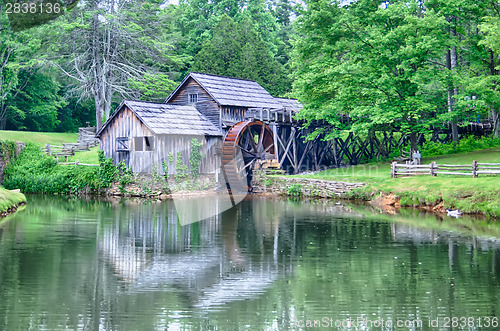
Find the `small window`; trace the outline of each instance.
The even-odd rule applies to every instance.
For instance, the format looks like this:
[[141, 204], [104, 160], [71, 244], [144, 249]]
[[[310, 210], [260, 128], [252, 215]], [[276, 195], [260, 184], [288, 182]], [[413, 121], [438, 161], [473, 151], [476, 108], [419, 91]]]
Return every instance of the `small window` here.
[[147, 136], [143, 137], [135, 137], [134, 140], [135, 151], [153, 151], [154, 149], [154, 137], [152, 136]]
[[129, 141], [128, 137], [120, 137], [116, 138], [117, 147], [117, 151], [120, 152], [129, 152]]
[[145, 136], [147, 137], [144, 137], [144, 150], [147, 151], [153, 151], [153, 149], [154, 137], [150, 136], [150, 137]]
[[189, 102], [190, 104], [194, 104], [194, 103], [198, 102], [198, 94], [189, 94]]
[[135, 137], [134, 140], [135, 151], [143, 151], [143, 137]]

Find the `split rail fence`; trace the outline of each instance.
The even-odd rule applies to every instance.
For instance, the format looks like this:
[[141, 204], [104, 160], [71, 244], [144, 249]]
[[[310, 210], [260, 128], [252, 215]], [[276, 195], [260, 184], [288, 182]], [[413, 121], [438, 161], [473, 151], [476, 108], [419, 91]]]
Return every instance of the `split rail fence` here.
[[[75, 155], [75, 151], [82, 151], [89, 150], [89, 144], [77, 144], [65, 143], [61, 146], [47, 144], [42, 150], [45, 153], [50, 156], [54, 156], [58, 164], [65, 165], [72, 165], [79, 166], [77, 165], [88, 166], [100, 166], [97, 164], [90, 164], [80, 163], [77, 161], [72, 162], [68, 162], [69, 157]], [[64, 157], [65, 162], [59, 162], [59, 157]]]
[[437, 164], [437, 161], [427, 165], [416, 165], [408, 163], [404, 164], [398, 164], [397, 162], [393, 162], [391, 166], [391, 177], [394, 178], [405, 176], [426, 175], [436, 176], [439, 175], [458, 175], [471, 176], [476, 179], [481, 174], [496, 175], [500, 175], [500, 163], [479, 163], [473, 160], [472, 164], [466, 165]]

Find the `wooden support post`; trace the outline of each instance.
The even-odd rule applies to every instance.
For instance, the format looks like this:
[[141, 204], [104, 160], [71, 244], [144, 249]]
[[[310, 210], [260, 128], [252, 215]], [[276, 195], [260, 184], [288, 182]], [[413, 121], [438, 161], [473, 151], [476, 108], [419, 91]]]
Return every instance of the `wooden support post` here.
[[391, 176], [392, 178], [396, 178], [397, 176], [397, 162], [392, 162], [391, 167]]
[[472, 174], [473, 178], [477, 178], [478, 176], [477, 172], [478, 170], [478, 164], [477, 160], [474, 160], [472, 164]]
[[298, 171], [297, 166], [297, 150], [296, 141], [295, 127], [292, 127], [291, 137], [292, 141], [292, 146], [293, 160], [294, 174], [297, 174]]
[[282, 149], [284, 150], [281, 160], [279, 160], [279, 167], [281, 168], [282, 165], [286, 157], [287, 158], [288, 158], [291, 164], [293, 165], [293, 160], [291, 156], [290, 157], [289, 152], [293, 139], [294, 141], [293, 133], [291, 133], [288, 139], [289, 140], [285, 140], [286, 136], [286, 130], [284, 129], [282, 129], [283, 135], [283, 141], [286, 141], [287, 144], [285, 148], [284, 144], [280, 141], [282, 140], [278, 137], [278, 141], [281, 145]]
[[50, 144], [47, 144], [46, 146], [48, 155], [50, 156], [51, 155], [51, 151]]
[[279, 155], [278, 140], [277, 125], [275, 122], [272, 126], [273, 134], [273, 141], [275, 156], [275, 161], [276, 159], [279, 163]]

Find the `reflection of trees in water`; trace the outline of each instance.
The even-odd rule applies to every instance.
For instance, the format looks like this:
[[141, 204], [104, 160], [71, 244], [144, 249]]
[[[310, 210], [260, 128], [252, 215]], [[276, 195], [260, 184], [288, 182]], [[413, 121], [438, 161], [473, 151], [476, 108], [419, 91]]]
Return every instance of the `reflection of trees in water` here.
[[[287, 270], [292, 270], [294, 257], [314, 248], [318, 257], [328, 255], [332, 247], [345, 251], [361, 248], [365, 245], [380, 247], [395, 242], [412, 242], [412, 260], [417, 260], [419, 245], [430, 243], [449, 247], [449, 268], [458, 265], [457, 244], [469, 251], [499, 249], [500, 245], [495, 242], [476, 238], [472, 240], [430, 230], [417, 229], [403, 224], [388, 223], [346, 219], [344, 208], [327, 204], [319, 204], [306, 208], [302, 205], [295, 206], [287, 201], [256, 197], [242, 202], [235, 207], [203, 221], [181, 226], [172, 203], [129, 204], [116, 206], [112, 221], [104, 221], [100, 229], [99, 246], [105, 258], [119, 277], [128, 282], [132, 282], [140, 277], [144, 281], [157, 284], [182, 283], [189, 284], [203, 284], [209, 286], [216, 283], [231, 273], [255, 270], [256, 265], [276, 266], [287, 258]], [[498, 260], [496, 252], [492, 259], [494, 269], [498, 272]]]
[[[188, 310], [201, 312], [211, 308], [226, 305], [264, 305], [263, 301], [276, 302], [282, 312], [282, 325], [289, 325], [292, 303], [304, 304], [306, 294], [320, 298], [327, 294], [332, 296], [323, 303], [326, 310], [340, 314], [349, 306], [349, 310], [369, 311], [371, 302], [382, 296], [388, 296], [380, 311], [392, 317], [415, 313], [412, 304], [424, 306], [445, 297], [447, 304], [464, 294], [447, 284], [449, 278], [458, 283], [468, 282], [467, 277], [479, 282], [484, 282], [484, 270], [490, 270], [492, 276], [485, 286], [498, 286], [500, 259], [500, 247], [497, 242], [477, 238], [473, 239], [429, 230], [418, 229], [402, 224], [368, 221], [356, 216], [347, 218], [345, 207], [328, 204], [291, 204], [287, 201], [254, 197], [214, 217], [192, 224], [180, 226], [171, 203], [116, 206], [113, 218], [101, 222], [98, 245], [102, 256], [117, 276], [122, 287], [117, 293], [148, 293], [147, 297], [153, 300], [145, 306], [154, 307], [167, 299]], [[102, 288], [95, 291], [105, 297], [105, 302], [120, 302], [114, 291], [105, 288], [114, 283], [109, 272], [103, 271], [100, 276], [104, 281], [98, 283]], [[424, 288], [430, 292], [427, 299], [423, 298]]]
[[[133, 203], [117, 204], [40, 198], [39, 205], [31, 206], [0, 227], [0, 293], [4, 299], [0, 304], [1, 312], [11, 311], [9, 318], [24, 316], [23, 326], [31, 322], [54, 330], [68, 322], [77, 329], [160, 329], [174, 320], [172, 311], [182, 315], [178, 324], [193, 328], [214, 329], [233, 322], [236, 329], [243, 324], [267, 326], [264, 322], [279, 318], [278, 325], [287, 325], [292, 316], [316, 317], [308, 299], [314, 298], [315, 308], [334, 316], [344, 313], [369, 312], [373, 302], [380, 305], [380, 312], [392, 316], [434, 311], [436, 303], [456, 313], [467, 313], [463, 300], [472, 298], [475, 304], [487, 303], [494, 309], [500, 280], [500, 247], [497, 241], [413, 228], [407, 225], [363, 220], [360, 216], [349, 216], [347, 208], [328, 203], [291, 203], [284, 200], [254, 197], [215, 217], [183, 226], [178, 222], [172, 203]], [[17, 328], [0, 314], [0, 329], [28, 329], [21, 327]], [[45, 313], [44, 309], [52, 316], [49, 324], [39, 320]], [[43, 284], [34, 290], [14, 284]], [[39, 304], [23, 301], [23, 307], [18, 303], [27, 297], [33, 297]], [[49, 244], [52, 232], [65, 233]], [[27, 236], [23, 230], [29, 226], [36, 228]], [[232, 308], [215, 312], [211, 309], [224, 306]], [[480, 307], [483, 315], [491, 312]], [[464, 311], [452, 310], [456, 306]]]

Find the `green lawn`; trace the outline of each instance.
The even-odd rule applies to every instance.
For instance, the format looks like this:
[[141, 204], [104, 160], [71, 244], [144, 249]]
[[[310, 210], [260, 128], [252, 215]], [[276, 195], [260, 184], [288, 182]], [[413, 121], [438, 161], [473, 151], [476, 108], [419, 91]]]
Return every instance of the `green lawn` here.
[[[368, 185], [364, 188], [357, 190], [354, 194], [366, 199], [370, 196], [379, 192], [394, 193], [401, 198], [402, 205], [413, 205], [432, 204], [442, 198], [446, 208], [458, 208], [466, 212], [479, 213], [500, 217], [500, 175], [494, 176], [481, 175], [477, 178], [462, 176], [438, 175], [437, 177], [425, 176], [404, 177], [393, 179], [390, 175], [390, 163], [373, 163], [340, 169], [331, 169], [311, 175], [300, 175], [304, 177], [329, 180], [362, 182]], [[422, 159], [422, 164], [427, 164], [433, 161], [443, 164], [472, 164], [473, 159], [483, 163], [500, 163], [500, 147], [454, 155], [442, 156]]]
[[59, 146], [63, 143], [76, 143], [78, 139], [78, 133], [64, 133], [42, 132], [15, 131], [10, 131], [0, 130], [0, 140], [7, 140], [25, 142], [31, 142], [41, 147], [47, 144], [55, 145], [59, 145]]
[[[0, 140], [7, 140], [33, 143], [38, 146], [43, 147], [47, 144], [58, 146], [60, 146], [64, 143], [76, 143], [78, 139], [78, 133], [31, 132], [25, 131], [6, 131], [0, 130]], [[69, 162], [77, 161], [81, 163], [90, 164], [98, 164], [97, 150], [100, 148], [97, 146], [88, 151], [75, 152], [75, 156], [69, 157]], [[64, 162], [64, 158], [60, 158], [60, 162]]]
[[90, 151], [77, 151], [74, 156], [69, 157], [69, 162], [73, 162], [77, 161], [81, 163], [88, 164], [99, 164], [98, 158], [98, 154], [99, 146], [95, 146], [90, 149]]

